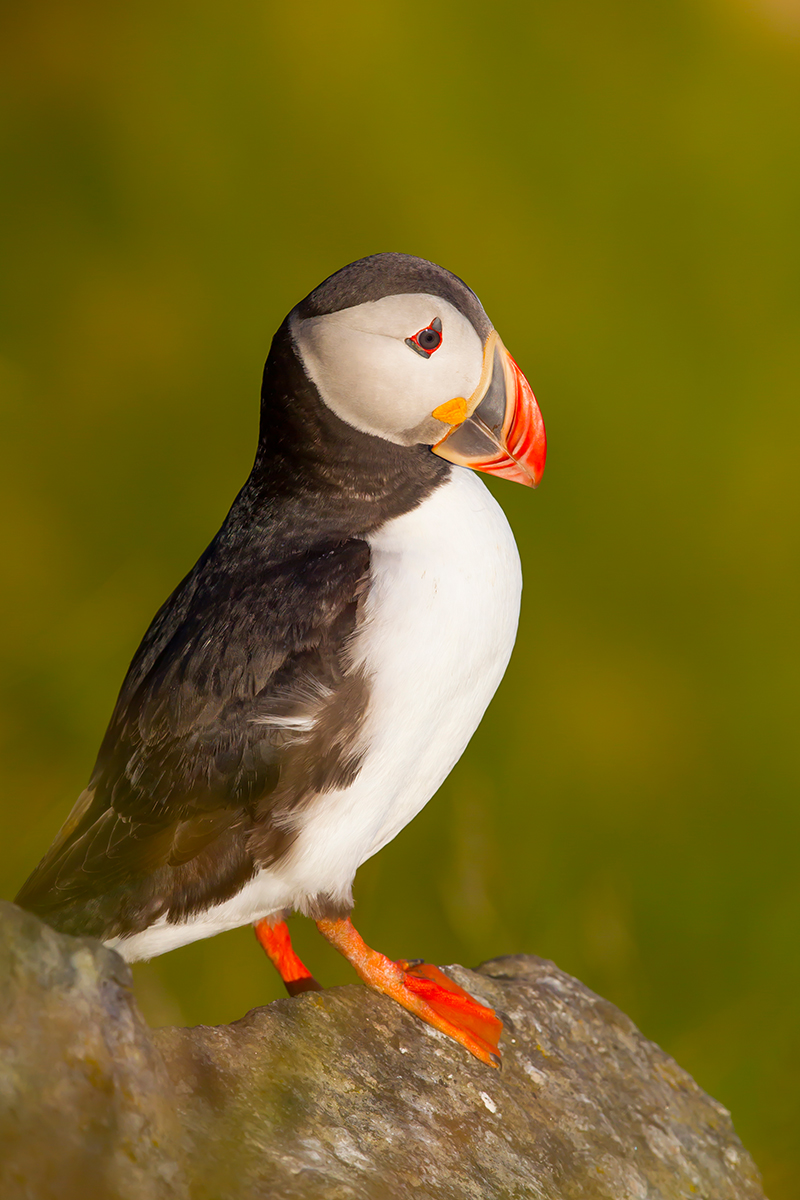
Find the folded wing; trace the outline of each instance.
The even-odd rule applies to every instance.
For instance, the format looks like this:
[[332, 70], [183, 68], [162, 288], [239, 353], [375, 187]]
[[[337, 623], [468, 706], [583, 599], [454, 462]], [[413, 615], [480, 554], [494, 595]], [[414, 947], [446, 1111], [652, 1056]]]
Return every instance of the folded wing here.
[[298, 811], [326, 791], [352, 781], [360, 769], [359, 730], [367, 704], [368, 682], [350, 663], [349, 648], [360, 624], [369, 576], [369, 546], [355, 538], [341, 544], [323, 545], [283, 562], [260, 564], [241, 555], [224, 555], [214, 543], [157, 614], [128, 671], [88, 785], [47, 854], [20, 891], [16, 901], [65, 932], [107, 938], [139, 932], [163, 915], [177, 921], [234, 895], [259, 868], [281, 859], [293, 842]]

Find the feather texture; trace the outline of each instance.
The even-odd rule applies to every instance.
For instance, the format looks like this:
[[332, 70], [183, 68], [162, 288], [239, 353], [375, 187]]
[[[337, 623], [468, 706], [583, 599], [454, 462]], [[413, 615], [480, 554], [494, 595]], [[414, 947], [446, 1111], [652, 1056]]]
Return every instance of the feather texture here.
[[368, 699], [363, 673], [352, 666], [347, 655], [369, 574], [369, 546], [354, 539], [339, 546], [317, 548], [288, 561], [241, 573], [239, 556], [227, 556], [231, 569], [224, 573], [212, 548], [157, 614], [128, 672], [89, 784], [48, 854], [20, 892], [19, 902], [67, 931], [107, 938], [138, 931], [165, 913], [173, 921], [234, 894], [257, 870], [281, 857], [296, 836], [286, 817], [313, 796], [349, 782], [360, 768], [354, 740]]

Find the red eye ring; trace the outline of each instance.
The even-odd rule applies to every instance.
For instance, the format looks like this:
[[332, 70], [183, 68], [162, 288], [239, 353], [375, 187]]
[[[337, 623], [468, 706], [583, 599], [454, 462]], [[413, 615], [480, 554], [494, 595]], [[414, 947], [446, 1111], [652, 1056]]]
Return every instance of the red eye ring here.
[[406, 343], [413, 351], [428, 359], [442, 344], [442, 322], [437, 316], [428, 326], [419, 331], [412, 337], [404, 339]]

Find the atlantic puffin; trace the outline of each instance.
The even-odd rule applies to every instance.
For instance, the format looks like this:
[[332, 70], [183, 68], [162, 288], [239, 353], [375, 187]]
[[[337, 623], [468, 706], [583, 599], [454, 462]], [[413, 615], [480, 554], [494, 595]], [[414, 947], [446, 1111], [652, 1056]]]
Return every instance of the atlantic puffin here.
[[259, 440], [253, 468], [215, 538], [155, 616], [130, 664], [89, 782], [47, 853], [19, 892], [17, 902], [66, 934], [93, 936], [134, 962], [250, 922], [291, 995], [319, 986], [293, 950], [285, 920], [293, 910], [309, 916], [364, 980], [492, 1065], [499, 1065], [500, 1020], [429, 963], [391, 960], [365, 945], [350, 920], [354, 874], [422, 809], [462, 755], [503, 675], [515, 640], [522, 584], [518, 551], [504, 514], [475, 471], [536, 487], [544, 469], [547, 437], [534, 394], [468, 285], [433, 262], [400, 253], [381, 253], [353, 262], [326, 279], [289, 313], [273, 339], [263, 376]]

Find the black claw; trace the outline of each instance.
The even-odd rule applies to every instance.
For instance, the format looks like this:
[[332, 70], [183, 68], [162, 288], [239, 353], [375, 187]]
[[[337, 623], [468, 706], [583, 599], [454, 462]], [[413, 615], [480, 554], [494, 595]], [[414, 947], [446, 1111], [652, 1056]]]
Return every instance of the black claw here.
[[301, 979], [292, 981], [284, 981], [284, 985], [289, 995], [293, 997], [308, 991], [319, 991], [323, 990], [320, 984], [312, 977], [306, 977]]
[[499, 1055], [493, 1053], [489, 1055], [493, 1064], [498, 1068], [502, 1070], [502, 1061]]

